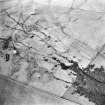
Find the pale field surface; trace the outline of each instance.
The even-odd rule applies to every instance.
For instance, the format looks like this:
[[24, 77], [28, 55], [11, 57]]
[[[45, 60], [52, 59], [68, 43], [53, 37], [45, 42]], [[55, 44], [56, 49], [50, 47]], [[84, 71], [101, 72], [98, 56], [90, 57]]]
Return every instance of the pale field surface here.
[[60, 98], [60, 97], [53, 94], [51, 94], [47, 92], [41, 90], [37, 88], [32, 87], [23, 85], [22, 83], [15, 81], [7, 77], [0, 75], [0, 93], [3, 93], [1, 94], [0, 95], [0, 104], [3, 105], [66, 105], [64, 104], [69, 105], [79, 105], [79, 104], [72, 102], [74, 101], [70, 101]]
[[[42, 90], [55, 94], [59, 96], [63, 96], [68, 99], [78, 103], [81, 105], [94, 105], [85, 98], [77, 95], [71, 95], [73, 94], [68, 95], [69, 91], [71, 94], [72, 87], [71, 83], [77, 78], [71, 73], [71, 70], [67, 70], [63, 69], [57, 61], [52, 59], [52, 57], [56, 57], [61, 62], [68, 66], [71, 64], [61, 56], [67, 57], [70, 61], [72, 59], [79, 62], [79, 66], [86, 67], [90, 63], [94, 63], [98, 66], [105, 65], [104, 54], [104, 48], [105, 32], [104, 27], [105, 29], [104, 3], [99, 2], [99, 0], [88, 0], [85, 2], [82, 0], [50, 0], [37, 0], [39, 1], [31, 0], [11, 0], [9, 1], [5, 0], [0, 3], [0, 8], [1, 12], [0, 19], [0, 36], [5, 37], [11, 34], [14, 39], [16, 35], [20, 42], [14, 44], [21, 53], [22, 59], [20, 60], [14, 56], [14, 51], [8, 50], [3, 51], [3, 57], [0, 57], [0, 74], [8, 76], [13, 79], [21, 82], [30, 86], [36, 87]], [[24, 27], [29, 31], [29, 35], [20, 30], [13, 29], [16, 28], [20, 29], [22, 26], [16, 25], [15, 19], [21, 23], [26, 19], [28, 20], [24, 24], [28, 27]], [[10, 53], [10, 60], [11, 61], [7, 62], [3, 59], [6, 53]], [[28, 38], [23, 41], [24, 37], [29, 37], [34, 34], [34, 38]], [[29, 17], [28, 16], [36, 11], [37, 15], [33, 15]], [[2, 12], [5, 8], [11, 15], [9, 16], [6, 11]], [[30, 80], [29, 75], [30, 72], [32, 76]], [[14, 64], [13, 61], [15, 62], [19, 60], [19, 62]], [[30, 51], [27, 46], [32, 48]], [[8, 28], [5, 25], [12, 26]], [[38, 27], [41, 29], [37, 31]], [[79, 96], [78, 100], [75, 99]], [[38, 23], [36, 28], [36, 22]], [[47, 61], [44, 60], [46, 57]], [[72, 9], [69, 8], [72, 6]], [[99, 53], [97, 56], [97, 52]], [[70, 104], [73, 105], [75, 104]]]

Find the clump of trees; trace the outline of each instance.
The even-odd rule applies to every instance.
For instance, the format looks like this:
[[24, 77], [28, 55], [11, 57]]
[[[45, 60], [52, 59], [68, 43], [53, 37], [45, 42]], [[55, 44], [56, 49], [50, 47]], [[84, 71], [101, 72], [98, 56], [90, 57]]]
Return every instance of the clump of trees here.
[[69, 58], [63, 57], [67, 60], [68, 60], [68, 62], [72, 63], [71, 64], [70, 66], [65, 65], [65, 63], [63, 63], [59, 60], [58, 59], [53, 57], [53, 59], [57, 61], [63, 70], [68, 70], [68, 69], [73, 71], [74, 73], [75, 76], [76, 74], [76, 79], [72, 84], [75, 89], [73, 92], [73, 94], [77, 93], [81, 95], [82, 96], [84, 96], [90, 100], [88, 101], [91, 101], [95, 103], [97, 105], [104, 105], [105, 103], [105, 70], [103, 66], [102, 66], [99, 68], [95, 67], [95, 64], [88, 65], [86, 68], [81, 68], [79, 65], [79, 63], [73, 60], [69, 60], [68, 59]]
[[90, 65], [86, 68], [82, 68], [82, 69], [80, 68], [77, 62], [72, 61], [73, 64], [72, 64], [70, 68], [77, 74], [76, 80], [73, 84], [73, 86], [74, 86], [76, 90], [73, 93], [73, 94], [76, 93], [80, 94], [82, 97], [82, 95], [88, 98], [90, 102], [91, 101], [93, 102], [97, 105], [104, 105], [105, 103], [105, 71], [102, 65], [100, 68], [96, 68], [95, 65]]

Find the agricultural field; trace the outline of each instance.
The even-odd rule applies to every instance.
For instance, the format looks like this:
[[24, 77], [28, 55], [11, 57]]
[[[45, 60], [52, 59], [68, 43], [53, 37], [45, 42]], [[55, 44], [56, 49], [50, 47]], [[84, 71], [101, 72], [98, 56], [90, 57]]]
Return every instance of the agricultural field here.
[[[103, 70], [105, 66], [104, 61], [105, 63], [105, 45], [104, 40], [105, 42], [105, 22], [104, 7], [105, 3], [99, 3], [99, 1], [95, 2], [97, 0], [82, 0], [78, 2], [75, 0], [68, 1], [70, 0], [62, 0], [61, 4], [55, 0], [45, 0], [40, 2], [40, 3], [34, 0], [8, 0], [0, 1], [0, 74], [5, 76], [16, 81], [20, 82], [25, 85], [34, 87], [42, 90], [49, 93], [54, 94], [58, 96], [78, 104], [79, 105], [104, 105], [103, 102], [105, 102], [104, 98], [101, 103], [95, 101], [98, 96], [94, 98], [90, 99], [88, 93], [92, 91], [98, 83], [96, 91], [101, 88], [104, 94], [105, 91], [104, 88], [105, 85], [104, 82], [104, 76], [101, 77], [102, 73], [105, 73]], [[86, 91], [82, 95], [77, 92], [76, 94], [74, 85], [75, 81], [79, 83]], [[97, 68], [100, 69], [100, 77], [98, 77], [95, 71]], [[94, 64], [95, 66], [94, 71], [93, 68]], [[103, 93], [102, 98], [105, 97]], [[90, 81], [88, 84], [88, 80]]]

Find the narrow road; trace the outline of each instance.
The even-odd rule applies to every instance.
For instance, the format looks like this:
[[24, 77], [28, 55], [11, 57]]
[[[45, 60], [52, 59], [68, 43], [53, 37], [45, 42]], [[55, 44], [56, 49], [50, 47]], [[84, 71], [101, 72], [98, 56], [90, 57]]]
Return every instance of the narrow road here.
[[97, 57], [98, 56], [100, 56], [98, 55], [102, 56], [104, 59], [105, 57], [103, 54], [100, 53], [104, 50], [105, 46], [105, 44], [102, 45], [102, 46], [96, 54], [96, 55], [91, 58], [91, 60], [87, 66], [87, 67], [92, 64]]

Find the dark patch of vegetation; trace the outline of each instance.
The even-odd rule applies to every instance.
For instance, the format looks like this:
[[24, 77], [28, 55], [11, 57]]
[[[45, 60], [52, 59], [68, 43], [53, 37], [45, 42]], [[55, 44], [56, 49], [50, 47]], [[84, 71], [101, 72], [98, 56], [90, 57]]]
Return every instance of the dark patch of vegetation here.
[[60, 61], [60, 60], [55, 57], [52, 57], [53, 60], [57, 61], [63, 70], [66, 70], [70, 68], [70, 66], [64, 65], [66, 64]]
[[10, 37], [9, 37], [3, 41], [3, 44], [2, 49], [4, 50], [8, 49], [10, 42], [11, 40], [12, 42], [12, 38]]
[[72, 84], [75, 89], [76, 89], [73, 93], [73, 94], [76, 93], [81, 94], [79, 95], [84, 96], [90, 100], [88, 101], [91, 101], [95, 103], [97, 105], [105, 105], [105, 71], [102, 65], [100, 68], [95, 68], [95, 65], [94, 64], [90, 65], [89, 65], [85, 68], [80, 68], [78, 64], [78, 62], [72, 60], [68, 61], [72, 64], [69, 66], [67, 66], [58, 59], [56, 57], [52, 57], [53, 60], [57, 61], [63, 70], [69, 69], [73, 71], [74, 73], [75, 71], [75, 73], [77, 77], [76, 76], [76, 81]]
[[75, 83], [74, 81], [73, 85], [76, 89], [74, 93], [77, 93], [81, 95], [82, 97], [82, 95], [88, 98], [90, 102], [91, 101], [93, 102], [97, 105], [105, 105], [105, 71], [103, 67], [102, 66], [99, 68], [94, 68], [95, 65], [90, 65], [86, 68], [82, 69], [79, 67], [77, 62], [73, 62], [72, 66], [71, 67], [72, 70], [77, 73], [77, 77]]
[[3, 97], [2, 93], [0, 96], [0, 105], [5, 105], [5, 100], [6, 102], [5, 97]]
[[9, 54], [5, 54], [5, 60], [8, 61], [10, 60], [10, 55]]

